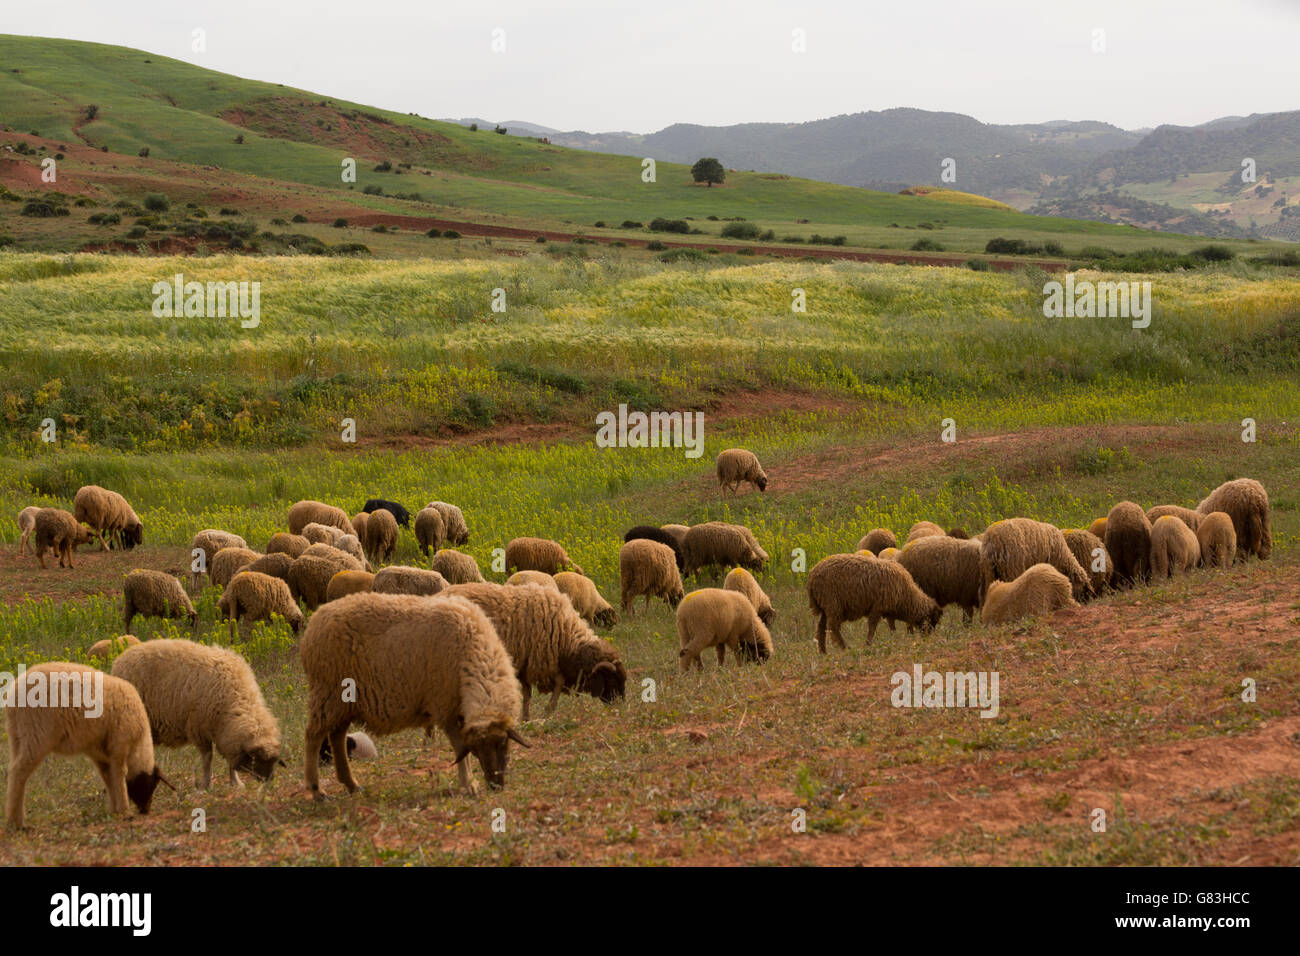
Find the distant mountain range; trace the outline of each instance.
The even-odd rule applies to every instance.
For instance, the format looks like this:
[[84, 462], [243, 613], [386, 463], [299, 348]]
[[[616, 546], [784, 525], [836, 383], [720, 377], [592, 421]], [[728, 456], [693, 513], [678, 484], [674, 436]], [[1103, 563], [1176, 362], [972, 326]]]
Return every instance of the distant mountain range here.
[[[514, 133], [547, 138], [553, 145], [687, 163], [704, 156], [716, 156], [728, 168], [782, 173], [853, 186], [893, 191], [912, 185], [940, 185], [985, 195], [1031, 212], [1138, 225], [1147, 228], [1225, 236], [1256, 236], [1300, 240], [1300, 111], [1219, 118], [1195, 127], [1166, 126], [1128, 131], [1107, 123], [1062, 121], [1013, 125], [986, 124], [964, 114], [904, 108], [844, 115], [803, 123], [752, 123], [718, 127], [678, 123], [654, 133], [562, 131], [522, 120], [500, 123]], [[945, 158], [955, 161], [955, 182], [940, 181]], [[1243, 161], [1254, 159], [1255, 181], [1242, 181]], [[491, 128], [497, 124], [477, 118], [451, 121]]]

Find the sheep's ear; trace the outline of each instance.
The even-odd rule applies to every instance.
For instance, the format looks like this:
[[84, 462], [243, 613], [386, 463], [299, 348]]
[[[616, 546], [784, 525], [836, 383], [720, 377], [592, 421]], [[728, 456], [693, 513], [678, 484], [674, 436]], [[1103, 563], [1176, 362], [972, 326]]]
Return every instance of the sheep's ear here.
[[466, 744], [462, 743], [461, 747], [457, 752], [453, 762], [453, 766], [461, 763], [470, 753], [470, 747]]
[[531, 746], [514, 728], [510, 728], [507, 733], [508, 739], [512, 740], [525, 748], [530, 748]]

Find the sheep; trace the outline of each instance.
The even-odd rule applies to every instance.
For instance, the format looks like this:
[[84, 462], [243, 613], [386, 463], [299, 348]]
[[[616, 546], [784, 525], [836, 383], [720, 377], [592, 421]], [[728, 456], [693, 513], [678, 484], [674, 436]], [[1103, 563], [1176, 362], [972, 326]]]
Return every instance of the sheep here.
[[92, 530], [78, 523], [75, 517], [65, 510], [54, 508], [40, 508], [33, 522], [33, 548], [41, 568], [45, 570], [45, 550], [52, 548], [59, 558], [58, 566], [73, 569], [72, 556], [78, 546], [89, 543], [95, 538]]
[[729, 489], [736, 494], [741, 483], [748, 483], [762, 492], [767, 488], [768, 479], [757, 458], [752, 452], [741, 448], [733, 448], [725, 450], [718, 455], [716, 461], [716, 472], [720, 489]]
[[431, 549], [435, 552], [441, 548], [446, 540], [446, 527], [442, 514], [437, 508], [427, 507], [417, 513], [415, 518], [414, 531], [418, 546], [422, 554], [427, 557]]
[[887, 547], [880, 552], [875, 556], [882, 560], [896, 561], [901, 553], [901, 549], [894, 547]]
[[1103, 542], [1089, 530], [1071, 529], [1063, 532], [1070, 552], [1088, 575], [1093, 594], [1100, 595], [1109, 588], [1113, 572], [1112, 562]]
[[726, 647], [731, 647], [733, 658], [739, 666], [747, 660], [762, 662], [770, 658], [773, 652], [772, 639], [766, 626], [760, 619], [749, 597], [744, 592], [705, 587], [687, 594], [676, 609], [676, 626], [679, 642], [679, 668], [686, 673], [693, 663], [698, 670], [704, 669], [699, 655], [710, 646], [715, 648], [719, 666], [723, 665]]
[[333, 547], [350, 555], [361, 565], [362, 569], [369, 571], [373, 568], [365, 555], [360, 541], [354, 534], [342, 534], [335, 540]]
[[1204, 516], [1218, 511], [1228, 514], [1232, 520], [1237, 544], [1237, 560], [1246, 560], [1252, 555], [1268, 560], [1272, 550], [1270, 519], [1270, 506], [1267, 492], [1259, 481], [1243, 478], [1224, 483], [1198, 504], [1196, 511]]
[[303, 619], [303, 615], [291, 591], [287, 581], [261, 572], [246, 570], [236, 575], [227, 586], [218, 602], [218, 612], [221, 617], [232, 621], [232, 628], [242, 620], [255, 621], [271, 621], [273, 613], [285, 619], [295, 634], [299, 632]]
[[436, 594], [448, 586], [448, 581], [438, 572], [415, 567], [393, 565], [384, 568], [375, 573], [371, 589], [375, 593], [426, 595]]
[[1046, 562], [1054, 566], [1070, 579], [1076, 599], [1087, 596], [1091, 590], [1090, 579], [1068, 548], [1063, 533], [1053, 525], [1027, 518], [1012, 518], [995, 522], [984, 532], [981, 562], [982, 573], [981, 600], [994, 580], [1012, 581], [1033, 564]]
[[290, 533], [301, 534], [307, 525], [315, 523], [337, 528], [347, 533], [352, 533], [354, 529], [346, 513], [342, 509], [313, 500], [303, 500], [295, 503], [288, 511], [288, 529]]
[[771, 626], [776, 614], [769, 598], [749, 571], [743, 568], [734, 568], [727, 574], [722, 586], [722, 590], [737, 591], [745, 595], [749, 600], [762, 623], [767, 627]]
[[250, 549], [237, 547], [233, 548], [224, 548], [216, 552], [208, 567], [210, 583], [214, 586], [224, 588], [237, 571], [246, 565], [258, 559], [263, 556]]
[[170, 618], [188, 617], [192, 628], [197, 626], [197, 613], [179, 581], [171, 575], [157, 570], [136, 569], [125, 576], [123, 586], [124, 612], [124, 632], [129, 632], [133, 618], [137, 615]]
[[747, 527], [721, 522], [708, 522], [691, 527], [685, 538], [682, 548], [684, 563], [681, 573], [683, 577], [694, 574], [698, 579], [699, 571], [706, 567], [740, 566], [757, 573], [765, 570], [769, 557]]
[[1233, 564], [1237, 546], [1235, 529], [1230, 515], [1224, 512], [1213, 512], [1202, 516], [1197, 532], [1202, 566], [1226, 568]]
[[521, 586], [527, 584], [534, 584], [559, 591], [553, 576], [544, 572], [538, 571], [526, 570], [516, 572], [509, 577], [504, 584], [514, 586]]
[[1195, 510], [1175, 505], [1160, 505], [1152, 508], [1146, 512], [1148, 520], [1153, 526], [1160, 517], [1167, 515], [1172, 515], [1182, 520], [1192, 532], [1196, 531], [1202, 516]]
[[443, 518], [445, 533], [445, 540], [449, 543], [455, 545], [463, 545], [468, 543], [470, 534], [461, 509], [454, 505], [439, 501], [432, 501], [426, 507], [434, 508], [440, 512]]
[[124, 550], [130, 550], [143, 542], [142, 522], [122, 494], [94, 485], [87, 485], [78, 489], [74, 498], [74, 513], [76, 520], [89, 526], [97, 532], [101, 545], [100, 550], [109, 550], [103, 532], [108, 531], [110, 540], [115, 538]]
[[1197, 535], [1177, 515], [1168, 514], [1158, 517], [1152, 527], [1150, 538], [1151, 544], [1150, 565], [1152, 577], [1161, 579], [1189, 571], [1200, 562], [1200, 549]]
[[[84, 665], [62, 662], [35, 664], [6, 686], [3, 693], [9, 748], [6, 824], [14, 829], [25, 827], [25, 790], [28, 779], [50, 753], [66, 756], [83, 754], [94, 762], [107, 789], [110, 813], [128, 813], [128, 798], [142, 814], [148, 813], [158, 782], [171, 786], [156, 765], [148, 715], [136, 689], [128, 682]], [[17, 707], [19, 694], [29, 705]], [[43, 705], [30, 705], [39, 695]]]
[[[406, 729], [442, 727], [455, 752], [461, 786], [475, 792], [464, 760], [474, 752], [490, 787], [503, 788], [510, 740], [528, 746], [515, 728], [520, 712], [520, 689], [510, 657], [486, 615], [467, 599], [371, 593], [352, 595], [324, 606], [309, 622], [299, 647], [308, 685], [307, 723], [305, 733], [305, 780], [315, 800], [322, 799], [319, 783], [320, 745], [329, 738], [338, 780], [352, 793], [359, 789], [349, 764], [346, 738], [349, 725], [359, 721], [375, 737]], [[346, 679], [356, 691], [353, 695], [339, 693]]]
[[294, 559], [286, 552], [277, 552], [264, 555], [243, 566], [239, 571], [261, 573], [287, 581], [288, 570], [292, 565]]
[[26, 553], [27, 544], [34, 530], [36, 516], [42, 508], [38, 506], [29, 506], [21, 511], [18, 516], [17, 523], [20, 534], [20, 557]]
[[1107, 520], [1104, 516], [1094, 520], [1089, 526], [1087, 530], [1096, 537], [1104, 542], [1106, 533]]
[[364, 552], [376, 563], [387, 560], [395, 548], [398, 540], [399, 530], [397, 522], [392, 513], [384, 509], [378, 509], [370, 514], [365, 526], [366, 535], [362, 543]]
[[155, 745], [166, 747], [196, 746], [202, 761], [196, 785], [205, 791], [211, 787], [211, 762], [214, 749], [227, 761], [231, 785], [242, 787], [239, 771], [250, 773], [261, 781], [269, 780], [277, 763], [282, 766], [280, 728], [267, 706], [251, 666], [233, 650], [180, 639], [147, 642], [122, 653], [113, 664], [112, 675], [133, 684], [144, 704]]
[[327, 586], [326, 597], [327, 602], [336, 600], [349, 594], [369, 592], [371, 589], [375, 575], [364, 571], [346, 570], [338, 572], [332, 576]]
[[317, 543], [309, 547], [300, 557], [322, 557], [340, 565], [340, 570], [365, 570], [362, 560], [353, 555], [334, 546], [323, 543]]
[[[366, 734], [362, 732], [348, 733], [346, 740], [347, 754], [350, 761], [373, 759], [377, 757], [377, 749], [372, 739]], [[328, 766], [332, 764], [332, 754], [328, 736], [321, 744], [319, 759], [321, 765]]]
[[1106, 521], [1105, 547], [1113, 562], [1113, 582], [1118, 587], [1131, 587], [1145, 581], [1149, 575], [1151, 551], [1151, 525], [1144, 511], [1136, 504], [1130, 501], [1124, 501], [1115, 505], [1108, 514]]
[[560, 592], [534, 585], [510, 587], [490, 583], [453, 585], [434, 598], [437, 602], [449, 597], [465, 598], [481, 608], [493, 625], [512, 662], [522, 690], [522, 716], [527, 721], [533, 687], [552, 694], [546, 713], [553, 714], [561, 694], [579, 690], [607, 703], [624, 696], [627, 673], [616, 647], [595, 635]]
[[88, 657], [105, 660], [115, 655], [123, 652], [130, 647], [137, 645], [141, 643], [134, 635], [126, 634], [116, 638], [100, 640], [91, 645], [87, 651]]
[[296, 559], [313, 543], [301, 535], [295, 535], [284, 532], [278, 532], [271, 537], [266, 549], [266, 554], [284, 553], [289, 555], [291, 559]]
[[669, 534], [675, 539], [678, 549], [680, 549], [689, 530], [690, 526], [682, 524], [666, 524], [661, 526], [661, 530]]
[[197, 587], [201, 576], [210, 568], [213, 557], [219, 550], [230, 547], [247, 548], [247, 543], [244, 538], [234, 534], [216, 529], [205, 529], [195, 535], [192, 542], [192, 552], [199, 552], [203, 558], [201, 562], [196, 559], [192, 566], [191, 587]]
[[1047, 614], [1061, 608], [1077, 606], [1072, 596], [1073, 585], [1069, 578], [1049, 563], [1037, 563], [1010, 582], [998, 581], [990, 585], [981, 614], [981, 620], [984, 625], [1006, 623], [1026, 617]]
[[594, 583], [588, 578], [574, 572], [565, 571], [555, 575], [552, 580], [559, 591], [567, 596], [575, 610], [589, 625], [607, 628], [613, 627], [617, 622], [618, 618], [613, 608], [600, 594]]
[[836, 554], [824, 558], [809, 573], [807, 583], [809, 606], [818, 619], [817, 640], [820, 653], [826, 654], [827, 630], [841, 649], [846, 647], [840, 632], [841, 624], [868, 617], [867, 644], [871, 643], [880, 618], [905, 621], [909, 631], [917, 627], [929, 632], [939, 621], [943, 611], [937, 603], [917, 587], [906, 570], [895, 561], [854, 555]]
[[682, 569], [684, 562], [681, 550], [681, 541], [689, 529], [685, 526], [674, 526], [684, 528], [680, 537], [674, 532], [648, 525], [638, 525], [628, 530], [623, 537], [624, 542], [637, 539], [644, 539], [656, 541], [673, 549], [678, 569]]
[[662, 597], [672, 608], [676, 608], [684, 593], [681, 576], [677, 568], [673, 550], [667, 546], [648, 539], [635, 539], [622, 545], [619, 555], [621, 594], [621, 607], [624, 614], [631, 615], [634, 597], [644, 595], [647, 610], [651, 597]]
[[369, 513], [363, 511], [355, 515], [350, 519], [355, 536], [361, 541], [365, 542], [369, 517]]
[[301, 531], [301, 535], [311, 544], [322, 543], [334, 546], [337, 541], [346, 534], [353, 534], [354, 530], [350, 524], [347, 530], [330, 525], [313, 522], [304, 526]]
[[472, 556], [454, 549], [441, 549], [435, 553], [431, 561], [431, 569], [441, 574], [449, 584], [478, 583], [484, 580], [477, 564]]
[[532, 537], [519, 537], [511, 540], [507, 545], [505, 551], [506, 570], [538, 570], [552, 575], [562, 570], [571, 570], [582, 575], [583, 569], [571, 560], [561, 545], [552, 540]]
[[897, 563], [907, 570], [918, 587], [942, 608], [954, 603], [961, 609], [967, 623], [973, 621], [975, 611], [979, 608], [982, 577], [981, 561], [982, 551], [980, 543], [955, 537], [930, 535], [909, 541], [896, 557]]
[[859, 540], [856, 550], [866, 550], [875, 555], [886, 548], [897, 548], [897, 540], [892, 530], [881, 528], [875, 528], [870, 531]]
[[933, 536], [944, 536], [945, 532], [943, 528], [934, 522], [923, 520], [916, 522], [910, 529], [904, 544], [924, 537]]
[[398, 503], [379, 498], [371, 498], [366, 501], [361, 512], [371, 514], [378, 510], [386, 510], [393, 516], [399, 526], [405, 528], [410, 526], [410, 514], [403, 506]]
[[328, 587], [330, 581], [337, 572], [348, 570], [356, 571], [362, 569], [350, 565], [351, 557], [343, 554], [342, 558], [317, 554], [305, 554], [295, 560], [288, 573], [287, 582], [293, 600], [301, 599], [309, 610], [314, 611], [328, 600]]

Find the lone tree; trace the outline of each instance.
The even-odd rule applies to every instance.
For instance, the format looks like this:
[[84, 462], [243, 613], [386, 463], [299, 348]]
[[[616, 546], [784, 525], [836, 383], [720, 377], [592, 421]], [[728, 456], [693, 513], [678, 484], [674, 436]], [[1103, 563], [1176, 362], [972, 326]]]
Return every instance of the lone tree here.
[[694, 182], [705, 182], [710, 188], [714, 183], [723, 184], [725, 180], [725, 170], [722, 164], [715, 158], [701, 158], [695, 162], [691, 170]]

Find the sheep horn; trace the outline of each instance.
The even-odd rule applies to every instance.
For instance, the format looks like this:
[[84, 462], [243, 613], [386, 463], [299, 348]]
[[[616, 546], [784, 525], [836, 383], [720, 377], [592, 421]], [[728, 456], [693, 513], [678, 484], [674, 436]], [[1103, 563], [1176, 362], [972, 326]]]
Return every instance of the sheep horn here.
[[597, 664], [593, 670], [593, 674], [605, 670], [616, 673], [617, 671], [613, 663], [609, 661], [602, 661]]
[[513, 728], [508, 730], [507, 735], [509, 739], [514, 741], [525, 748], [529, 748], [532, 746]]
[[462, 744], [456, 753], [456, 755], [453, 766], [461, 763], [470, 753], [470, 749], [468, 745]]
[[160, 770], [156, 771], [158, 781], [166, 785], [176, 793], [177, 788], [164, 776]]

